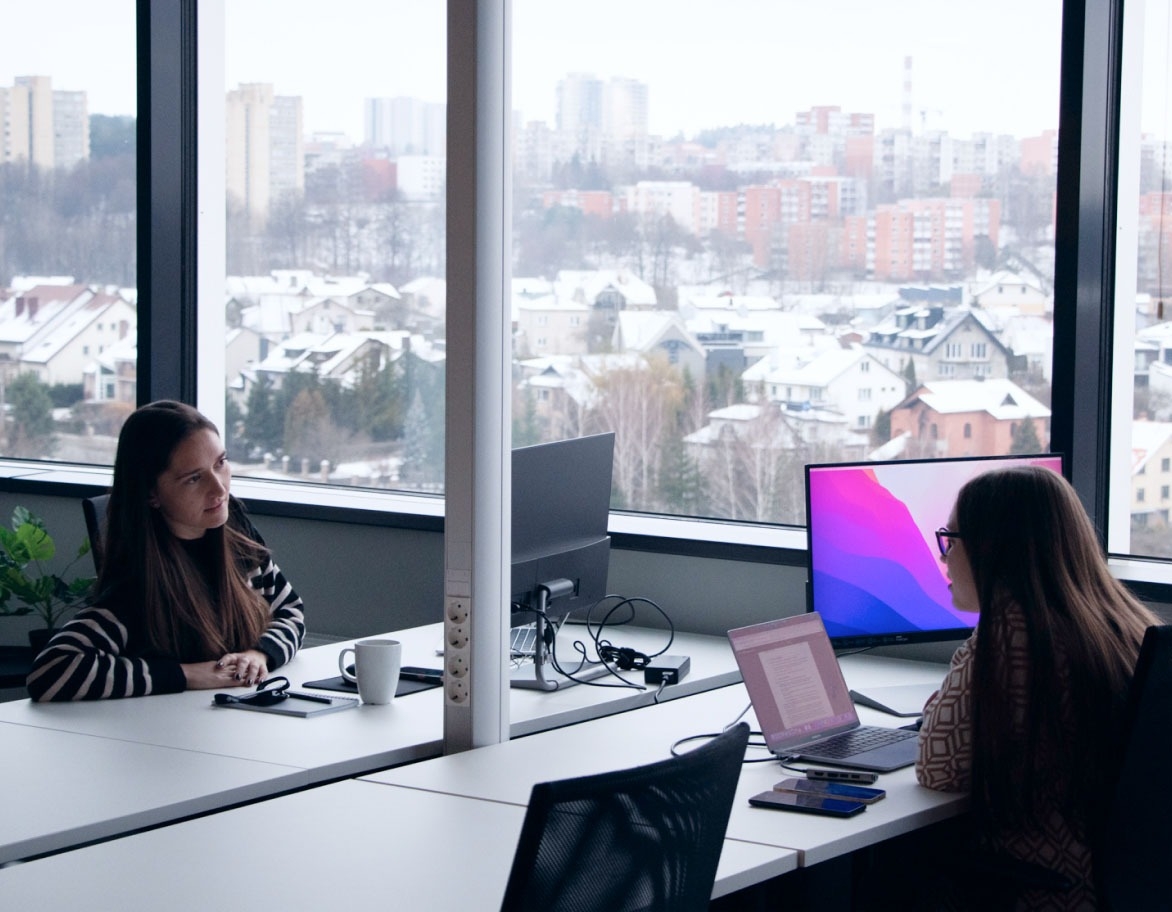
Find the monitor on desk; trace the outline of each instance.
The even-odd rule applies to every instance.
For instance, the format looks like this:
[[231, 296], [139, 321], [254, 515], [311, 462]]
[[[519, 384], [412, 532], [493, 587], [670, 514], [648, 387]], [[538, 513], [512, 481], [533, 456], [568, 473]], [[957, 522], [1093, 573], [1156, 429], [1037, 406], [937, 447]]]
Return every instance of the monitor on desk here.
[[960, 639], [969, 635], [976, 623], [976, 614], [960, 612], [952, 604], [948, 581], [935, 538], [935, 530], [946, 526], [959, 489], [970, 479], [988, 470], [1015, 465], [1041, 465], [1061, 474], [1064, 462], [1059, 454], [959, 458], [807, 465], [806, 472], [808, 547], [808, 609], [819, 612], [836, 649]]
[[[535, 657], [516, 670], [512, 677], [512, 686], [552, 691], [576, 682], [554, 671], [548, 651], [558, 626], [571, 612], [591, 607], [606, 595], [610, 541], [608, 530], [613, 464], [614, 436], [613, 432], [513, 449], [512, 454], [512, 534], [511, 607], [513, 624], [537, 623], [538, 632]], [[575, 671], [573, 677], [582, 680], [606, 672], [599, 667]]]

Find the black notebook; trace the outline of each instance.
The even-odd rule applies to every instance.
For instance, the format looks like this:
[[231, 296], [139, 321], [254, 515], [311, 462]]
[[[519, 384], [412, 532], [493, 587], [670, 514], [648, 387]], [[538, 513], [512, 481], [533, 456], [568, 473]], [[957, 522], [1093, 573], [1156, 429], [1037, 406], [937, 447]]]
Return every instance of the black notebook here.
[[213, 699], [213, 706], [221, 708], [229, 708], [299, 717], [303, 718], [325, 714], [359, 706], [360, 699], [342, 696], [313, 695], [316, 699], [310, 700], [289, 696], [278, 702], [266, 706], [237, 700], [233, 702], [218, 702]]

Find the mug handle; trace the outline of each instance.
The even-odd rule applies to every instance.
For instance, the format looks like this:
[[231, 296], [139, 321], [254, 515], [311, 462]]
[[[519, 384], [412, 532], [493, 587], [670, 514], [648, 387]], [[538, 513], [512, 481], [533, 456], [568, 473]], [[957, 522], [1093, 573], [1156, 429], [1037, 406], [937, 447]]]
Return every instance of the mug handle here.
[[356, 674], [352, 674], [348, 672], [347, 667], [346, 657], [348, 653], [355, 654], [355, 649], [351, 647], [346, 647], [341, 650], [338, 659], [338, 664], [339, 670], [343, 679], [351, 683], [356, 683], [357, 679]]

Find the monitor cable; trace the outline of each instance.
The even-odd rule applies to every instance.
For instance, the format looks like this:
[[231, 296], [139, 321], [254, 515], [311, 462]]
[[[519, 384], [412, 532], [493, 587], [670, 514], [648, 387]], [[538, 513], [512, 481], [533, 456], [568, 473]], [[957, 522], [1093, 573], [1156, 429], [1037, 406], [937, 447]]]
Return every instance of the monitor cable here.
[[[738, 723], [751, 708], [751, 702], [729, 723], [723, 727], [722, 732], [707, 733], [691, 735], [677, 740], [671, 745], [670, 752], [673, 757], [680, 757], [684, 752], [678, 749], [683, 745], [698, 740], [709, 740], [718, 737]], [[768, 745], [764, 741], [762, 731], [750, 731], [750, 736], [757, 736], [762, 739], [758, 741], [749, 740], [747, 747], [768, 749]], [[768, 757], [747, 758], [742, 761], [746, 764], [751, 763], [773, 762], [779, 759], [771, 753]]]

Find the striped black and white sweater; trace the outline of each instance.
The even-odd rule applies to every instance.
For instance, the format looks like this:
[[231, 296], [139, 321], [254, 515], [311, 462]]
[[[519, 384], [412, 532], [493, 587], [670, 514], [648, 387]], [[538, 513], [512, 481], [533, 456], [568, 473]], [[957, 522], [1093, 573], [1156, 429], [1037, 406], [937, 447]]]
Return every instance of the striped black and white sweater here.
[[[61, 701], [129, 697], [184, 691], [187, 683], [180, 663], [197, 658], [151, 654], [145, 649], [144, 631], [131, 626], [119, 612], [110, 607], [95, 605], [82, 610], [56, 633], [36, 659], [25, 684], [34, 701]], [[302, 644], [305, 628], [302, 601], [271, 558], [248, 573], [248, 582], [269, 604], [270, 624], [254, 647], [266, 655], [270, 672], [291, 660]]]

